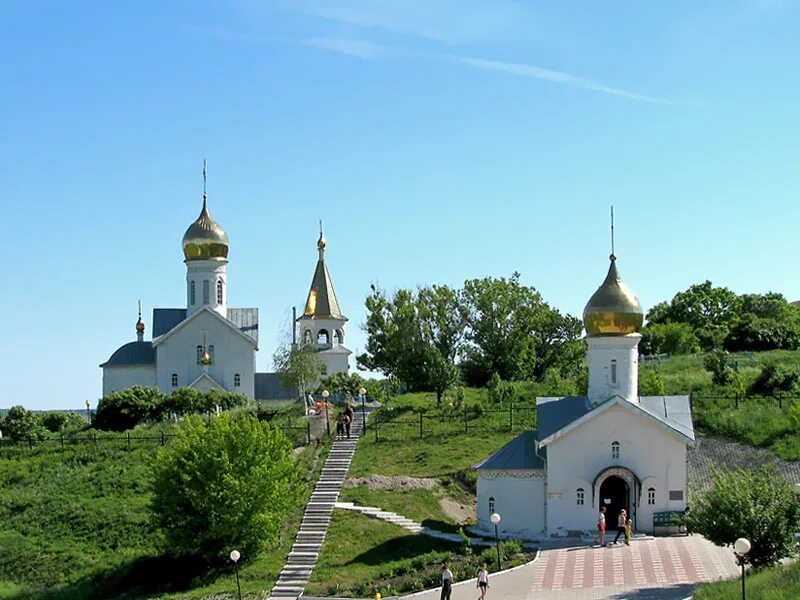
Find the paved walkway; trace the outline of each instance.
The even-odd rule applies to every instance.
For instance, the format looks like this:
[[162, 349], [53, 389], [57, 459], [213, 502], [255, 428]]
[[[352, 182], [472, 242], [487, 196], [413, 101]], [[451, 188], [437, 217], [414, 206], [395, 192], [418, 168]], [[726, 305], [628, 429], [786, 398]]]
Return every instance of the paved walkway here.
[[[596, 547], [569, 548], [543, 551], [535, 562], [514, 570], [490, 576], [490, 587], [486, 600], [623, 600], [680, 600], [689, 596], [695, 584], [737, 576], [738, 570], [731, 550], [717, 547], [700, 536], [658, 538], [633, 542], [630, 547], [621, 544], [604, 548]], [[476, 599], [475, 580], [454, 585], [452, 600]], [[416, 600], [431, 600], [439, 598], [439, 590], [431, 590], [412, 597]]]

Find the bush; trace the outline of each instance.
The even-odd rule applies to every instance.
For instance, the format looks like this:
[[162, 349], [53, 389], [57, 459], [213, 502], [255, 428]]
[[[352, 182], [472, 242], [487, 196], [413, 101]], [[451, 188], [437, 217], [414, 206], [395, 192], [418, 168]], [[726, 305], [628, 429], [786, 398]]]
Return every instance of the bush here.
[[641, 332], [643, 336], [640, 347], [643, 354], [651, 355], [662, 354], [677, 355], [692, 354], [700, 351], [700, 343], [691, 326], [687, 323], [656, 323], [643, 328]]
[[235, 547], [247, 560], [277, 541], [281, 526], [290, 509], [296, 505], [301, 485], [291, 454], [292, 446], [280, 430], [249, 416], [220, 415], [205, 423], [199, 416], [190, 416], [182, 423], [172, 444], [160, 451], [154, 466], [153, 500], [152, 505], [157, 524], [163, 529], [168, 550], [171, 554], [198, 557], [210, 563], [220, 561]]
[[72, 412], [67, 413], [63, 412], [46, 412], [41, 417], [42, 424], [49, 432], [59, 432], [69, 430], [75, 430], [83, 428], [86, 424], [83, 418]]
[[664, 382], [658, 373], [653, 368], [639, 368], [639, 396], [662, 396], [666, 395]]
[[97, 429], [115, 431], [124, 431], [155, 417], [164, 396], [155, 388], [135, 386], [134, 387], [114, 392], [103, 398], [99, 401], [93, 424]]
[[756, 567], [768, 566], [792, 555], [795, 550], [794, 535], [800, 525], [800, 500], [790, 484], [767, 468], [756, 472], [739, 469], [732, 471], [716, 471], [712, 473], [713, 487], [693, 503], [688, 522], [692, 530], [703, 535], [717, 545], [730, 545], [741, 536], [751, 540], [752, 548], [746, 557], [747, 562]]
[[488, 396], [490, 403], [497, 404], [504, 404], [512, 402], [516, 395], [516, 389], [513, 383], [502, 380], [500, 376], [494, 372], [488, 384]]
[[3, 432], [12, 439], [18, 441], [28, 440], [37, 441], [42, 441], [47, 437], [48, 433], [37, 415], [21, 406], [14, 406], [8, 412], [3, 422]]
[[731, 385], [734, 381], [734, 376], [735, 372], [731, 365], [729, 352], [716, 350], [707, 354], [704, 359], [704, 365], [706, 370], [711, 372], [712, 376], [712, 381], [715, 385], [724, 386]]
[[763, 367], [761, 372], [751, 386], [750, 392], [754, 394], [765, 395], [774, 395], [781, 392], [789, 392], [795, 390], [800, 382], [800, 370], [790, 367], [774, 364], [768, 364]]

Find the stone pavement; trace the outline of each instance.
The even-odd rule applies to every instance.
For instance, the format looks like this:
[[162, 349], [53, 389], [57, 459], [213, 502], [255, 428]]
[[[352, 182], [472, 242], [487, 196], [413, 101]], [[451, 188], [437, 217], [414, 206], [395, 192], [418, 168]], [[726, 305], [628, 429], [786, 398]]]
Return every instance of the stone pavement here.
[[[536, 561], [512, 570], [490, 576], [490, 586], [487, 600], [557, 600], [680, 600], [689, 596], [695, 584], [725, 578], [735, 577], [738, 573], [732, 550], [717, 547], [700, 536], [662, 538], [634, 541], [630, 547], [620, 544], [604, 548], [587, 546], [542, 551]], [[475, 579], [454, 586], [452, 600], [476, 599]], [[439, 599], [439, 590], [433, 590], [408, 597], [417, 600]]]

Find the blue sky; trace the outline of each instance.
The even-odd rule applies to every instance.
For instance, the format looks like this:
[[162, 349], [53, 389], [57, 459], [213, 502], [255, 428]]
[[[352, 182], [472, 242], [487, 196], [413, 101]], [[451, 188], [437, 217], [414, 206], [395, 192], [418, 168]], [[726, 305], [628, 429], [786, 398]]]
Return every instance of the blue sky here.
[[459, 286], [466, 278], [509, 275], [516, 270], [560, 310], [578, 315], [608, 269], [608, 205], [616, 205], [618, 268], [646, 308], [705, 278], [741, 293], [775, 291], [799, 300], [800, 90], [798, 79], [800, 4], [782, 0], [742, 0], [604, 3], [467, 0], [99, 2], [39, 2], [4, 0], [0, 5], [0, 214], [4, 259], [1, 408], [20, 403], [31, 408], [79, 407], [101, 395], [101, 364], [120, 344], [135, 339], [136, 301], [142, 299], [149, 334], [152, 307], [182, 307], [185, 298], [181, 237], [201, 208], [203, 158], [208, 158], [210, 212], [230, 235], [229, 295], [231, 306], [257, 306], [262, 314], [258, 370], [270, 370], [272, 353], [288, 326], [292, 305], [302, 306], [315, 265], [318, 218], [325, 221], [329, 265], [343, 311], [350, 317], [348, 344], [356, 353], [364, 347], [364, 298], [373, 282], [388, 290], [432, 282]]

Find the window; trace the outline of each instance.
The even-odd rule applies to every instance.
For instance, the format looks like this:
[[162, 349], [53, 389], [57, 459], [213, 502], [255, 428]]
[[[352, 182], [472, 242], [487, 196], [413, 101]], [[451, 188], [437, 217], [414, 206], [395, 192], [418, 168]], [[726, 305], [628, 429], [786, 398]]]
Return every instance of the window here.
[[194, 305], [196, 301], [195, 281], [191, 281], [190, 284], [190, 305]]
[[615, 459], [619, 459], [620, 455], [620, 446], [619, 442], [615, 441], [613, 441], [611, 446], [612, 458]]
[[312, 335], [310, 330], [307, 329], [303, 331], [303, 343], [311, 343], [312, 339]]
[[222, 306], [223, 302], [223, 283], [221, 279], [217, 281], [216, 291], [217, 295], [217, 304]]
[[172, 387], [177, 387], [178, 385], [178, 375], [175, 373], [174, 372], [171, 376], [171, 383]]
[[611, 381], [612, 385], [616, 385], [617, 383], [617, 363], [616, 359], [613, 359], [610, 366], [611, 370]]
[[234, 386], [236, 387], [240, 387], [241, 381], [240, 375], [241, 374], [238, 373], [234, 374]]
[[210, 298], [210, 288], [209, 281], [204, 279], [203, 284], [203, 304], [205, 305], [209, 304]]
[[329, 345], [329, 334], [326, 329], [321, 329], [318, 333], [317, 340], [317, 344], [324, 345]]
[[495, 511], [495, 499], [494, 497], [490, 497], [488, 501], [489, 509], [490, 514], [493, 514]]
[[344, 338], [343, 331], [340, 329], [335, 331], [334, 337], [334, 341], [336, 345], [342, 345], [343, 343], [343, 336]]
[[196, 348], [196, 364], [202, 364], [203, 349], [203, 345], [198, 345]]
[[682, 501], [683, 499], [683, 490], [670, 490], [669, 493], [669, 500], [672, 501]]
[[579, 505], [584, 505], [585, 497], [585, 493], [584, 488], [577, 488], [576, 495], [576, 504]]
[[209, 344], [208, 348], [209, 360], [209, 364], [213, 364], [214, 362], [214, 346]]
[[647, 492], [647, 501], [648, 505], [654, 505], [655, 503], [655, 489], [651, 487], [650, 487]]

